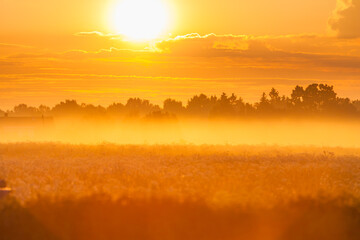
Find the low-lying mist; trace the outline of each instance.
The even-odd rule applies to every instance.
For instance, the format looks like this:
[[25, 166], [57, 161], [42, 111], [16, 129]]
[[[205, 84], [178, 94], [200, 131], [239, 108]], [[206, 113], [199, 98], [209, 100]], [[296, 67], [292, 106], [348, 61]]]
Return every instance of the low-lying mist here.
[[74, 144], [96, 144], [106, 142], [120, 144], [194, 144], [198, 145], [205, 144], [223, 144], [236, 145], [240, 144], [257, 145], [261, 144], [272, 145], [306, 145], [352, 147], [360, 147], [360, 122], [351, 120], [298, 120], [219, 120], [195, 120], [187, 119], [168, 121], [124, 120], [106, 119], [96, 120], [68, 118], [69, 119], [54, 119], [53, 122], [34, 126], [30, 125], [10, 126], [0, 126], [0, 142], [58, 142]]

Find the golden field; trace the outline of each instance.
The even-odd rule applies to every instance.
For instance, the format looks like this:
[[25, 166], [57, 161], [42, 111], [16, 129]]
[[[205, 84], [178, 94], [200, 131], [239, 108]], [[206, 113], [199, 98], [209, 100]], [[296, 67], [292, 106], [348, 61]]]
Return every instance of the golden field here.
[[304, 147], [205, 145], [120, 145], [110, 144], [88, 145], [71, 145], [56, 143], [0, 143], [0, 178], [6, 179], [13, 191], [10, 197], [0, 200], [0, 239], [358, 239], [360, 234], [360, 149], [315, 147]]

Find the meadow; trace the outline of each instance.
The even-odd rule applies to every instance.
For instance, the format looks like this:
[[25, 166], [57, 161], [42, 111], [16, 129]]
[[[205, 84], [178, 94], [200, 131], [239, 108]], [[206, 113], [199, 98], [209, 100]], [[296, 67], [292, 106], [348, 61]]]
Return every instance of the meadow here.
[[1, 143], [0, 148], [0, 178], [5, 179], [13, 189], [12, 195], [0, 200], [0, 239], [189, 239], [358, 239], [360, 235], [360, 148], [282, 146], [214, 145], [120, 145], [112, 144], [82, 145], [54, 143]]

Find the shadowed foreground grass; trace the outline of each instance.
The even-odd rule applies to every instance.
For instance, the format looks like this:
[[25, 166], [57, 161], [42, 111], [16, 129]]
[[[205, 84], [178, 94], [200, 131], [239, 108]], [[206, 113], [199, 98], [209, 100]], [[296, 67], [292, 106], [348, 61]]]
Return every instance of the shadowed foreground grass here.
[[280, 205], [269, 209], [237, 207], [213, 208], [200, 201], [185, 201], [181, 202], [169, 199], [157, 200], [158, 199], [138, 200], [123, 198], [114, 201], [107, 197], [96, 195], [79, 199], [65, 199], [56, 201], [47, 199], [40, 199], [21, 207], [13, 197], [0, 201], [0, 240], [25, 239], [72, 239], [76, 240], [109, 239], [167, 239], [171, 240], [178, 239], [198, 240], [204, 239], [360, 239], [360, 204], [349, 206], [342, 200], [316, 200], [304, 199]]
[[46, 240], [50, 239], [67, 240], [107, 240], [111, 239], [130, 240], [213, 240], [257, 239], [261, 240], [334, 239], [360, 239], [360, 149], [316, 147], [239, 146], [217, 145], [192, 146], [162, 145], [157, 146], [143, 145], [71, 145], [52, 143], [20, 143], [16, 144], [0, 144], [0, 179], [5, 179], [13, 191], [9, 197], [0, 200], [0, 240]]

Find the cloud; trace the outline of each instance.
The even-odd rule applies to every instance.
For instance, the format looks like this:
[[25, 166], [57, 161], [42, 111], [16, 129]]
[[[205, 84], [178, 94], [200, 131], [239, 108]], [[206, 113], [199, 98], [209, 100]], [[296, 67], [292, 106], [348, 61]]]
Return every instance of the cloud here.
[[[72, 50], [62, 52], [24, 53], [8, 56], [5, 60], [11, 62], [19, 62], [28, 67], [27, 71], [43, 73], [47, 69], [73, 69], [80, 72], [103, 74], [121, 74], [157, 76], [192, 76], [200, 77], [217, 76], [232, 77], [241, 76], [247, 68], [250, 72], [257, 70], [263, 74], [269, 74], [271, 68], [273, 72], [286, 70], [295, 72], [300, 70], [304, 72], [316, 71], [326, 73], [344, 71], [358, 75], [360, 64], [360, 42], [355, 39], [343, 39], [312, 35], [265, 36], [259, 37], [244, 35], [219, 35], [213, 34], [201, 35], [197, 33], [193, 33], [157, 42], [151, 48], [140, 50], [113, 48], [101, 49], [96, 51]], [[100, 32], [90, 32], [83, 36], [93, 35], [103, 37]]]
[[18, 44], [4, 43], [0, 43], [0, 48], [32, 48], [34, 47]]
[[[7, 91], [6, 95], [0, 95], [0, 102], [13, 106], [20, 99], [29, 103], [39, 104], [45, 101], [50, 104], [54, 104], [66, 98], [88, 102], [94, 99], [102, 99], [95, 104], [107, 105], [115, 100], [126, 101], [127, 98], [137, 96], [154, 100], [171, 97], [186, 99], [196, 93], [203, 92], [210, 95], [225, 92], [235, 92], [250, 101], [258, 100], [259, 93], [274, 87], [284, 93], [297, 84], [306, 85], [314, 82], [334, 84], [340, 89], [340, 94], [354, 98], [359, 98], [360, 66], [360, 42], [356, 39], [350, 39], [312, 35], [265, 36], [259, 37], [243, 35], [218, 35], [214, 34], [202, 35], [194, 33], [157, 42], [149, 50], [137, 50], [107, 47], [93, 51], [88, 50], [42, 51], [35, 49], [28, 53], [18, 53], [15, 47], [13, 56], [0, 57], [0, 92]], [[83, 35], [82, 41], [93, 38], [105, 39], [97, 32]], [[140, 91], [146, 88], [149, 92]]]
[[18, 53], [16, 54], [32, 52], [38, 50], [34, 47], [30, 46], [21, 44], [9, 43], [4, 43], [0, 42], [0, 58], [8, 55]]
[[92, 31], [90, 32], [80, 32], [73, 34], [76, 36], [90, 36], [95, 35], [93, 36], [98, 36], [102, 37], [107, 35], [103, 33], [98, 31]]
[[116, 34], [104, 33], [97, 31], [92, 31], [90, 32], [79, 32], [74, 34], [74, 36], [93, 37], [98, 37], [107, 38], [111, 40], [124, 40], [122, 35]]
[[[163, 53], [184, 55], [197, 56], [207, 56], [211, 57], [220, 56], [223, 54], [228, 55], [250, 53], [262, 55], [277, 51], [291, 52], [312, 53], [318, 51], [323, 42], [331, 42], [331, 38], [324, 41], [323, 37], [310, 35], [300, 35], [270, 36], [262, 36], [258, 37], [247, 35], [224, 35], [210, 34], [202, 36], [194, 33], [157, 42], [154, 46], [155, 50]], [[323, 41], [318, 46], [319, 41]]]
[[255, 37], [243, 35], [222, 35], [210, 34], [202, 36], [196, 33], [193, 33], [182, 36], [178, 36], [174, 38], [169, 39], [157, 42], [154, 47], [158, 51], [163, 53], [182, 56], [203, 57], [221, 57], [239, 55], [237, 54], [242, 53], [245, 51], [251, 51], [255, 52], [264, 53], [269, 50], [267, 47], [265, 42], [257, 39]]
[[30, 59], [43, 59], [47, 60], [56, 59], [60, 60], [61, 59], [72, 60], [77, 61], [75, 60], [92, 59], [98, 59], [103, 58], [101, 59], [120, 58], [129, 58], [134, 57], [138, 54], [145, 54], [151, 51], [147, 50], [141, 50], [123, 49], [119, 49], [112, 47], [108, 49], [101, 49], [97, 51], [73, 50], [62, 52], [35, 53], [23, 54], [15, 54], [7, 57], [7, 59], [21, 59], [25, 60]]
[[329, 21], [330, 28], [336, 32], [338, 37], [345, 38], [356, 38], [360, 37], [360, 0], [338, 0], [338, 6], [333, 17]]
[[308, 35], [294, 35], [273, 37], [269, 36], [258, 37], [241, 35], [221, 35], [211, 34], [202, 36], [195, 34], [190, 34], [158, 42], [155, 46], [157, 50], [170, 56], [194, 58], [224, 58], [234, 62], [240, 62], [245, 66], [260, 67], [271, 66], [279, 68], [292, 66], [297, 68], [302, 67], [312, 68], [317, 67], [328, 67], [333, 69], [340, 68], [358, 68], [360, 63], [359, 52], [355, 52], [354, 49], [360, 49], [360, 42], [350, 40], [344, 41], [336, 38]]
[[[185, 89], [188, 82], [202, 90], [206, 84], [217, 86], [213, 89], [233, 88], [247, 81], [255, 83], [257, 79], [263, 79], [257, 83], [263, 86], [267, 83], [273, 83], [275, 79], [286, 79], [277, 84], [290, 85], [298, 84], [299, 79], [308, 79], [313, 82], [328, 81], [355, 81], [357, 85], [360, 80], [360, 42], [356, 39], [350, 39], [313, 35], [260, 36], [236, 35], [222, 35], [212, 34], [202, 35], [193, 33], [157, 42], [149, 49], [138, 50], [111, 47], [93, 51], [87, 50], [50, 51], [40, 51], [36, 49], [30, 53], [17, 53], [0, 59], [0, 80], [10, 74], [16, 74], [19, 79], [23, 79], [25, 74], [39, 74], [32, 79], [40, 79], [45, 82], [57, 82], [58, 76], [64, 76], [64, 83], [75, 81], [82, 83], [89, 81], [94, 81], [90, 85], [100, 82], [104, 82], [103, 88], [106, 89], [124, 84], [133, 84], [135, 76], [141, 76], [142, 80], [139, 84], [146, 85], [151, 82], [160, 88], [179, 80]], [[102, 35], [97, 32], [85, 33], [83, 41], [93, 37], [103, 39]], [[194, 78], [199, 78], [205, 85], [194, 83]], [[126, 76], [126, 78], [111, 78], [107, 76]]]

